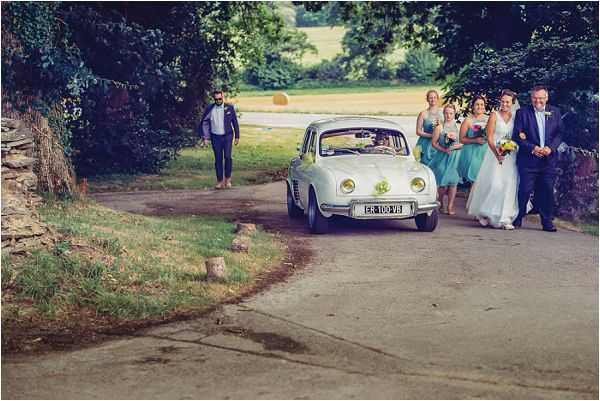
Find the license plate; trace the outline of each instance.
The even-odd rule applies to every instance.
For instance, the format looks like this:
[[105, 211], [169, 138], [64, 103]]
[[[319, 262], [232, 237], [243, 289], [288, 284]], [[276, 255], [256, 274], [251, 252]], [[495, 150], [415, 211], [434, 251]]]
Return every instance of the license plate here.
[[354, 215], [358, 217], [378, 217], [401, 216], [411, 215], [412, 211], [412, 207], [410, 203], [378, 203], [370, 204], [358, 204], [354, 205]]

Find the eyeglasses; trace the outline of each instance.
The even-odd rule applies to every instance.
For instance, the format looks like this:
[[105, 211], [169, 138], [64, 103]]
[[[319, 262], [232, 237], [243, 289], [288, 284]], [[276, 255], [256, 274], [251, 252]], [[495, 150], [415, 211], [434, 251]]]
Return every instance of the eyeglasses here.
[[214, 100], [217, 101], [221, 101], [224, 99], [222, 97], [216, 98], [215, 96]]

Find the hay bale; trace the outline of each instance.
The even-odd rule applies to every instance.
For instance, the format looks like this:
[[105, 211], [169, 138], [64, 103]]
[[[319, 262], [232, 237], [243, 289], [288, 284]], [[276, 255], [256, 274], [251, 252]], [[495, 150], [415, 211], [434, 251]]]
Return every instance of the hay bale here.
[[289, 95], [288, 95], [284, 92], [277, 92], [273, 97], [273, 104], [276, 105], [287, 106], [289, 103]]

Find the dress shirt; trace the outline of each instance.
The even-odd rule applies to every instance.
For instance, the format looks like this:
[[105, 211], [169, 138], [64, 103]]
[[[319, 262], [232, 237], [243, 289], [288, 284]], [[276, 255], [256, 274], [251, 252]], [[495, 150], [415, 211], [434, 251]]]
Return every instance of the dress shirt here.
[[225, 135], [224, 122], [224, 104], [218, 105], [215, 104], [211, 112], [211, 134], [218, 135]]
[[535, 115], [537, 123], [540, 139], [540, 147], [544, 147], [545, 145], [545, 110], [539, 111], [535, 108]]

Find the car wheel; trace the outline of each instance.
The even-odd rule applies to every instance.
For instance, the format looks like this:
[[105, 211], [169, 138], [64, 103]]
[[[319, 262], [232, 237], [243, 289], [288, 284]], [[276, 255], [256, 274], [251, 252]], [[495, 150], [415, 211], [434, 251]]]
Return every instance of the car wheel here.
[[316, 196], [312, 187], [310, 190], [308, 210], [308, 224], [310, 232], [316, 234], [322, 234], [327, 232], [329, 227], [329, 219], [322, 215], [318, 206]]
[[426, 232], [433, 232], [437, 226], [438, 220], [438, 210], [433, 210], [431, 215], [423, 214], [418, 214], [415, 218], [416, 225], [419, 231]]
[[289, 185], [287, 185], [287, 206], [288, 216], [291, 218], [298, 218], [302, 217], [304, 213], [303, 210], [296, 205], [291, 191]]

